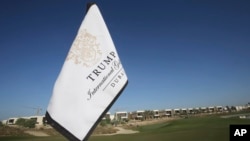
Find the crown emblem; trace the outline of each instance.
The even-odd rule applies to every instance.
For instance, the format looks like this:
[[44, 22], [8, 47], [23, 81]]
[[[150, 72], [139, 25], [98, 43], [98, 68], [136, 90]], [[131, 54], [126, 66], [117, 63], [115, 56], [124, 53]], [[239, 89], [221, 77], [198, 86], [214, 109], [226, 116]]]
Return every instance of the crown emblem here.
[[97, 41], [97, 37], [87, 32], [86, 28], [85, 30], [82, 31], [80, 30], [72, 46], [66, 59], [67, 61], [71, 60], [74, 61], [75, 64], [80, 64], [84, 66], [85, 67], [90, 67], [94, 65], [100, 61], [102, 53], [100, 49], [99, 50], [99, 45], [100, 45]]

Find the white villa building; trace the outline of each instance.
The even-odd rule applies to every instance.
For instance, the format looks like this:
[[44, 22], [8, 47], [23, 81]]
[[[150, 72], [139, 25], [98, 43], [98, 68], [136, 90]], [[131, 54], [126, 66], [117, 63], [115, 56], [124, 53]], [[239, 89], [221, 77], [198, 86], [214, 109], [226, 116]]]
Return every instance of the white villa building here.
[[165, 115], [164, 116], [168, 117], [172, 117], [173, 115], [173, 110], [171, 109], [165, 109]]
[[19, 118], [28, 119], [34, 119], [36, 122], [35, 126], [37, 127], [35, 128], [39, 128], [43, 126], [44, 126], [45, 122], [46, 124], [45, 116], [32, 116], [28, 117], [20, 117], [16, 118], [18, 117], [13, 117], [3, 121], [2, 120], [3, 124], [8, 125], [15, 125], [17, 121]]
[[159, 118], [160, 116], [159, 110], [153, 110], [153, 118]]
[[122, 112], [116, 112], [115, 115], [115, 120], [124, 120], [128, 119], [128, 112], [124, 111], [120, 111]]
[[138, 110], [130, 113], [130, 118], [134, 120], [140, 120], [144, 118], [144, 116], [143, 116], [145, 111], [143, 110]]

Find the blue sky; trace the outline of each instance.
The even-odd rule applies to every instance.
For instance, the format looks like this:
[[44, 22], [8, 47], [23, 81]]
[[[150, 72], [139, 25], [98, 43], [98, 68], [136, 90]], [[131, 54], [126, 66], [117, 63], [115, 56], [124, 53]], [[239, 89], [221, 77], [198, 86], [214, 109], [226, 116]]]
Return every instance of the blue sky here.
[[[219, 105], [223, 106], [230, 105], [242, 105], [250, 102], [250, 17], [249, 1], [245, 0], [238, 1], [184, 0], [171, 1], [165, 0], [148, 1], [150, 0], [139, 1], [95, 0], [101, 11], [108, 27], [129, 79], [129, 84], [123, 93], [115, 103], [110, 111], [124, 110], [128, 111], [152, 109], [186, 108]], [[12, 117], [33, 115], [37, 112], [34, 108], [39, 107], [43, 109], [42, 113], [45, 113], [52, 91], [54, 83], [59, 73], [68, 51], [76, 35], [78, 29], [85, 15], [87, 1], [81, 0], [35, 0], [27, 0], [23, 1], [15, 0], [0, 0], [0, 7], [0, 108], [0, 120]]]

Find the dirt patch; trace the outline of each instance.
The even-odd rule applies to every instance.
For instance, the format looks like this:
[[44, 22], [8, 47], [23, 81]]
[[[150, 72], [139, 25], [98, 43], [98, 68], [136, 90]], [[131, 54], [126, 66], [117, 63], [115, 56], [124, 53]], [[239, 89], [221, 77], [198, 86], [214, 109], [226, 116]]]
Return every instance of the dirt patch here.
[[50, 136], [42, 131], [30, 130], [26, 130], [28, 131], [24, 131], [24, 132], [33, 136]]
[[14, 127], [4, 126], [2, 127], [0, 127], [0, 136], [21, 136], [25, 135], [24, 131], [22, 129]]
[[51, 128], [47, 129], [34, 129], [24, 128], [16, 126], [3, 126], [1, 127], [0, 128], [0, 136], [47, 136], [60, 135], [60, 133], [59, 133], [55, 130]]
[[[113, 126], [107, 127], [100, 127], [100, 126], [96, 128], [96, 129], [92, 135], [97, 136], [101, 135], [102, 136], [112, 135], [123, 134], [132, 134], [139, 133], [139, 131], [137, 131], [137, 129], [139, 126], [152, 125], [150, 124], [164, 123], [168, 121], [175, 120], [179, 118], [163, 118], [161, 119], [155, 119], [143, 121], [134, 120], [129, 121], [129, 123], [122, 125], [114, 127]], [[105, 131], [109, 130], [108, 131], [108, 132]]]
[[129, 121], [130, 122], [126, 125], [131, 126], [141, 126], [154, 124], [161, 123], [166, 123], [164, 122], [180, 119], [178, 118], [164, 118], [160, 119], [154, 119], [142, 121], [137, 120], [133, 120]]
[[132, 130], [128, 129], [124, 129], [123, 127], [114, 127], [119, 130], [114, 134], [132, 134], [139, 133], [139, 131]]
[[60, 133], [54, 129], [52, 128], [48, 128], [50, 129], [40, 129], [41, 131], [50, 136], [61, 136], [61, 133]]
[[93, 136], [108, 136], [120, 134], [134, 134], [140, 132], [138, 131], [127, 129], [122, 128], [124, 127], [112, 127], [113, 131], [116, 131], [112, 133], [100, 134], [93, 134]]
[[110, 134], [117, 133], [115, 132], [119, 131], [112, 126], [107, 126], [103, 127], [101, 126], [97, 126], [95, 130], [93, 131], [93, 135], [97, 135]]

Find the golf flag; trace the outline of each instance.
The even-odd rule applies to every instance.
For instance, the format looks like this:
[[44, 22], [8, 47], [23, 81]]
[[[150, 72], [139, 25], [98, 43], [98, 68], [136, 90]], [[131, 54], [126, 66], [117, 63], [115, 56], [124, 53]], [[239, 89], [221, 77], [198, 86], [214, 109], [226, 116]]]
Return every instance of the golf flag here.
[[46, 118], [49, 124], [70, 140], [73, 141], [86, 140], [90, 135], [99, 122], [122, 92], [128, 83], [128, 80], [119, 58], [111, 37], [97, 5], [93, 4], [89, 8], [69, 51], [60, 73], [55, 83], [53, 91], [46, 113]]

